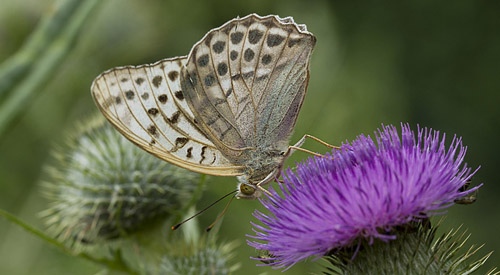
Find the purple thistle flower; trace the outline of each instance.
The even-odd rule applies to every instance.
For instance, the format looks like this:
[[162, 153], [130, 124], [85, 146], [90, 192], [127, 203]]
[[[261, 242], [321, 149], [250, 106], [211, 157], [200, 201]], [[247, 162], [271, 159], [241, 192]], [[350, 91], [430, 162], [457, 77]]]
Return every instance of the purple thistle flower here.
[[402, 134], [400, 139], [395, 126], [384, 126], [375, 133], [377, 144], [368, 136], [361, 135], [350, 144], [342, 144], [342, 150], [335, 150], [325, 158], [315, 157], [298, 164], [296, 174], [288, 168], [284, 181], [280, 186], [283, 196], [270, 187], [273, 197], [260, 200], [272, 215], [268, 215], [256, 210], [253, 215], [265, 225], [263, 227], [252, 222], [256, 236], [248, 236], [258, 241], [248, 241], [248, 244], [258, 249], [267, 250], [272, 257], [269, 264], [276, 268], [289, 268], [296, 263], [311, 256], [321, 257], [330, 251], [351, 245], [357, 240], [366, 238], [371, 244], [375, 238], [388, 241], [396, 237], [390, 232], [395, 226], [405, 224], [435, 214], [441, 214], [443, 209], [452, 205], [454, 200], [475, 191], [480, 185], [465, 191], [461, 189], [477, 170], [473, 172], [463, 162], [467, 147], [462, 146], [461, 138], [454, 137], [448, 151], [445, 146], [445, 134], [441, 138], [438, 131], [418, 128], [417, 139], [407, 124], [402, 126]]

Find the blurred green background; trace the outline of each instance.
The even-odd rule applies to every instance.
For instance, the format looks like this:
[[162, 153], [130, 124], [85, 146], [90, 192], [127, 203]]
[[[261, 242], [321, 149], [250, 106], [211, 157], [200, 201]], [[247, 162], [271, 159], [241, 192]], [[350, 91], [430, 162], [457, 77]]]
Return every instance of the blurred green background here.
[[[415, 128], [417, 124], [461, 136], [468, 147], [466, 162], [473, 168], [482, 165], [473, 182], [484, 184], [479, 193], [477, 202], [468, 206], [457, 205], [449, 209], [443, 228], [448, 229], [463, 224], [472, 235], [468, 244], [486, 244], [479, 254], [496, 251], [479, 273], [483, 273], [500, 263], [500, 207], [498, 203], [500, 188], [495, 170], [500, 166], [498, 143], [500, 131], [500, 1], [371, 1], [360, 2], [315, 0], [251, 1], [168, 1], [152, 0], [136, 1], [108, 0], [101, 3], [86, 22], [71, 51], [57, 68], [57, 72], [36, 89], [35, 95], [22, 105], [22, 111], [0, 138], [0, 207], [14, 213], [39, 228], [44, 228], [37, 214], [46, 207], [47, 202], [40, 194], [39, 182], [43, 165], [50, 159], [49, 152], [53, 146], [63, 141], [65, 133], [79, 121], [95, 112], [96, 108], [90, 95], [90, 83], [102, 71], [117, 66], [151, 63], [163, 58], [189, 54], [190, 47], [209, 30], [237, 16], [244, 16], [253, 12], [263, 15], [293, 16], [297, 22], [305, 24], [318, 40], [312, 59], [309, 89], [292, 139], [293, 143], [306, 133], [319, 137], [333, 144], [352, 139], [360, 133], [371, 134], [381, 124], [408, 122]], [[0, 218], [0, 274], [93, 274], [100, 270], [99, 266], [66, 255]], [[16, 52], [44, 16], [54, 10], [54, 0], [0, 0], [0, 62]], [[266, 267], [255, 267], [256, 262], [249, 259], [256, 252], [245, 244], [245, 234], [251, 234], [252, 213], [258, 203], [254, 201], [235, 201], [230, 207], [220, 231], [221, 240], [241, 240], [236, 260], [243, 265], [237, 274], [280, 274]], [[234, 188], [236, 180], [232, 178], [213, 178], [199, 205], [206, 205]], [[317, 264], [301, 264], [289, 270], [289, 275], [321, 270]], [[210, 224], [222, 206], [218, 206], [203, 214], [199, 221], [202, 226]], [[306, 148], [324, 153], [324, 148], [309, 140]], [[287, 163], [291, 165], [308, 156], [297, 152]]]

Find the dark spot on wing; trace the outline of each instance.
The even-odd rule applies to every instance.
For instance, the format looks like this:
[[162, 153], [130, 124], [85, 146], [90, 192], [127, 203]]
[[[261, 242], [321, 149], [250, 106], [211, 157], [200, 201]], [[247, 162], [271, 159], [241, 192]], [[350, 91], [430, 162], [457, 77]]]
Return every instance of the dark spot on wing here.
[[184, 137], [178, 137], [177, 139], [176, 137], [175, 144], [177, 148], [182, 148], [189, 140], [188, 138]]
[[163, 78], [161, 78], [163, 77], [158, 75], [156, 76], [152, 79], [152, 81], [153, 85], [157, 88], [159, 87], [161, 83]]
[[242, 25], [246, 27], [248, 27], [254, 22], [254, 18], [248, 18], [247, 20], [241, 21]]
[[223, 41], [217, 41], [214, 45], [213, 43], [212, 49], [213, 49], [215, 53], [220, 53], [224, 50], [225, 46], [225, 42]]
[[179, 74], [177, 71], [170, 71], [168, 74], [168, 76], [171, 81], [175, 81], [177, 78]]
[[279, 45], [284, 41], [285, 37], [277, 34], [269, 34], [267, 38], [267, 43], [268, 47], [274, 47]]
[[231, 79], [234, 80], [239, 80], [241, 78], [241, 74], [235, 74], [237, 75], [233, 75]]
[[262, 24], [267, 27], [269, 27], [273, 24], [272, 20], [265, 20], [267, 21], [263, 21]]
[[269, 54], [265, 54], [262, 58], [262, 62], [264, 65], [268, 65], [272, 60], [272, 56]]
[[192, 153], [193, 147], [189, 147], [187, 150], [186, 158], [187, 157], [188, 158], [192, 158]]
[[257, 44], [259, 42], [263, 35], [263, 32], [259, 30], [255, 29], [254, 30], [250, 30], [248, 36], [248, 40], [250, 44]]
[[253, 50], [249, 48], [247, 48], [244, 53], [244, 57], [245, 61], [249, 62], [254, 58], [255, 54]]
[[233, 91], [232, 87], [231, 89], [230, 87], [226, 92], [225, 94], [226, 98], [230, 96], [228, 95], [231, 95]]
[[230, 53], [230, 58], [232, 61], [236, 60], [238, 56], [238, 52], [234, 50], [233, 49]]
[[213, 154], [213, 159], [211, 163], [209, 164], [211, 164], [215, 163], [216, 159], [216, 157], [215, 153], [211, 153]]
[[240, 104], [247, 100], [249, 97], [248, 93], [247, 95], [244, 95], [246, 96], [242, 98], [239, 102]]
[[221, 98], [217, 98], [215, 101], [215, 104], [213, 105], [217, 106], [226, 102], [226, 100]]
[[149, 114], [153, 116], [156, 116], [159, 112], [160, 111], [156, 108], [151, 108], [147, 111], [148, 113]]
[[219, 75], [221, 76], [225, 75], [228, 71], [228, 67], [225, 62], [222, 62], [218, 64], [217, 70]]
[[235, 23], [231, 23], [229, 24], [222, 29], [223, 33], [224, 32], [227, 36], [232, 28], [233, 28], [234, 24]]
[[243, 76], [244, 79], [247, 79], [253, 76], [254, 74], [254, 72], [252, 71], [249, 72], [243, 74]]
[[149, 94], [145, 92], [145, 94], [144, 92], [141, 96], [143, 100], [147, 100], [149, 98]]
[[263, 75], [259, 77], [258, 77], [255, 79], [257, 83], [258, 82], [261, 81], [267, 78], [268, 76], [268, 74], [264, 75]]
[[137, 85], [141, 85], [144, 81], [144, 80], [145, 79], [140, 77], [135, 80], [135, 81]]
[[158, 100], [162, 103], [165, 104], [167, 102], [168, 98], [166, 94], [161, 94], [163, 95], [158, 96]]
[[209, 57], [208, 54], [205, 54], [198, 58], [198, 64], [200, 67], [204, 67], [208, 65], [209, 61]]
[[160, 136], [159, 135], [159, 134], [156, 127], [154, 125], [150, 125], [147, 129], [148, 132], [152, 135], [156, 137]]
[[285, 63], [281, 63], [283, 64], [280, 64], [275, 67], [275, 71], [279, 71], [283, 69], [287, 64]]
[[180, 114], [179, 110], [178, 112], [177, 110], [172, 116], [171, 118], [167, 118], [168, 122], [172, 124], [176, 124], [178, 121]]
[[128, 81], [130, 79], [126, 78], [122, 78], [121, 81], [123, 83]]
[[290, 39], [288, 43], [288, 47], [292, 47], [297, 44], [301, 42], [303, 40], [300, 38], [296, 39]]
[[132, 90], [129, 90], [125, 92], [125, 95], [128, 100], [132, 100], [133, 99], [135, 94], [134, 93]]
[[220, 119], [221, 117], [222, 116], [218, 115], [214, 118], [213, 118], [210, 120], [206, 122], [207, 126], [209, 126], [213, 125], [216, 121]]
[[115, 96], [115, 103], [117, 104], [121, 104], [121, 100], [122, 102], [121, 97], [117, 96], [116, 98]]
[[200, 153], [201, 159], [199, 162], [201, 165], [203, 161], [204, 161], [205, 157], [205, 152], [207, 148], [207, 146], [203, 146], [201, 150], [201, 155]]
[[215, 77], [211, 74], [210, 74], [206, 76], [204, 80], [205, 85], [209, 87], [213, 85], [215, 81]]
[[208, 33], [205, 39], [205, 44], [206, 46], [210, 46], [210, 43], [213, 37], [214, 33], [213, 32], [209, 32], [211, 33]]
[[182, 91], [180, 89], [178, 92], [177, 90], [174, 94], [176, 98], [180, 100], [184, 100], [184, 96]]
[[241, 32], [235, 32], [230, 35], [231, 42], [236, 45], [237, 44], [238, 44], [242, 41], [244, 34]]
[[227, 133], [228, 132], [233, 128], [230, 124], [227, 129], [221, 133], [220, 138], [221, 140], [225, 138], [224, 137]]

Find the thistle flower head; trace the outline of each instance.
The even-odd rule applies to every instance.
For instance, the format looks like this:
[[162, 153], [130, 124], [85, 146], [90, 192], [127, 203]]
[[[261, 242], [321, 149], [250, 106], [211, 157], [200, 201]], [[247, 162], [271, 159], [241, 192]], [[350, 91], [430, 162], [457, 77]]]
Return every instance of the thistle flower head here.
[[257, 249], [267, 250], [274, 257], [271, 264], [276, 268], [290, 267], [295, 263], [311, 256], [321, 257], [330, 251], [354, 244], [356, 240], [365, 239], [370, 243], [377, 239], [389, 241], [397, 236], [390, 232], [397, 226], [436, 214], [443, 209], [452, 205], [454, 200], [476, 190], [480, 186], [464, 191], [462, 187], [474, 173], [463, 162], [466, 150], [462, 145], [461, 139], [454, 137], [449, 148], [445, 147], [445, 136], [440, 136], [438, 131], [419, 128], [417, 136], [411, 131], [408, 125], [402, 125], [401, 138], [394, 126], [385, 126], [376, 133], [376, 143], [368, 136], [360, 135], [355, 141], [343, 145], [341, 150], [336, 150], [322, 158], [315, 157], [298, 164], [296, 173], [288, 170], [280, 187], [282, 195], [271, 188], [272, 197], [260, 200], [271, 215], [256, 211], [253, 215], [265, 225], [254, 224], [256, 236], [248, 236], [258, 240], [247, 242]]

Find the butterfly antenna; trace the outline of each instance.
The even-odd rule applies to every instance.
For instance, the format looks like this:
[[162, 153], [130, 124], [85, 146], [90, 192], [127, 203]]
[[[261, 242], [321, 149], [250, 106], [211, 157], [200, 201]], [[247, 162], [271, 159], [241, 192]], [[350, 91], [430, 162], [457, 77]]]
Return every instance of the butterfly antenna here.
[[228, 208], [228, 207], [235, 197], [233, 196], [226, 205], [222, 212], [221, 212], [214, 222], [205, 229], [206, 232], [209, 232], [213, 227], [220, 219], [225, 213]]
[[[172, 230], [176, 230], [177, 229], [183, 224], [196, 217], [207, 210], [208, 209], [219, 202], [220, 201], [229, 196], [237, 192], [237, 190], [234, 190], [229, 193], [218, 199], [214, 202], [197, 213], [183, 221], [171, 227]], [[232, 202], [232, 199], [231, 200]], [[227, 209], [227, 206], [226, 207]], [[225, 209], [224, 210], [225, 212]]]

